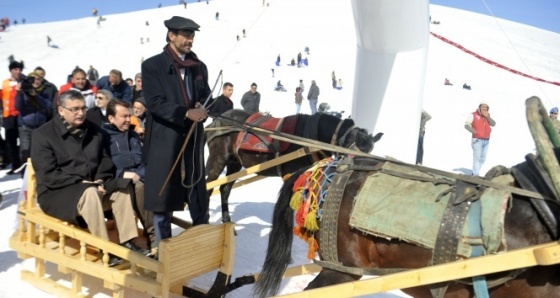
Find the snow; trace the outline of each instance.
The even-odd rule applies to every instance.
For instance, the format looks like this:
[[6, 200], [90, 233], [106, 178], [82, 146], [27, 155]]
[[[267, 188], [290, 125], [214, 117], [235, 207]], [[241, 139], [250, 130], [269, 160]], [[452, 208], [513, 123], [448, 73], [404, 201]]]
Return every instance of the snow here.
[[[93, 17], [69, 21], [11, 26], [8, 32], [0, 33], [0, 67], [8, 77], [7, 57], [11, 54], [26, 64], [25, 74], [40, 65], [47, 70], [47, 79], [59, 87], [76, 65], [87, 70], [91, 64], [104, 76], [113, 68], [120, 69], [127, 78], [140, 71], [141, 60], [161, 52], [165, 39], [164, 21], [174, 15], [190, 17], [202, 26], [197, 33], [193, 49], [209, 67], [211, 85], [221, 69], [224, 73], [223, 82], [230, 81], [234, 84], [233, 100], [236, 107], [240, 107], [240, 99], [252, 82], [256, 82], [262, 95], [261, 109], [279, 117], [295, 114], [294, 91], [302, 78], [308, 91], [311, 80], [316, 80], [321, 90], [320, 102], [328, 102], [334, 110], [344, 110], [349, 114], [353, 92], [356, 39], [351, 7], [349, 1], [332, 1], [327, 4], [318, 0], [299, 1], [295, 0], [271, 1], [268, 7], [255, 0], [216, 1], [188, 4], [188, 11], [180, 5], [108, 16], [99, 27]], [[534, 151], [535, 146], [526, 124], [524, 101], [531, 96], [539, 96], [547, 109], [560, 104], [560, 86], [535, 81], [483, 62], [431, 36], [430, 40], [423, 108], [433, 117], [426, 125], [424, 165], [447, 171], [469, 174], [472, 162], [470, 135], [463, 127], [467, 115], [475, 110], [482, 100], [489, 102], [491, 115], [497, 124], [492, 133], [489, 151], [482, 173], [495, 165], [512, 166], [522, 161], [525, 155]], [[516, 70], [551, 81], [560, 82], [560, 35], [525, 25], [446, 7], [431, 5], [431, 19], [440, 21], [440, 25], [431, 25], [431, 31], [447, 38], [482, 56]], [[232, 191], [230, 206], [237, 231], [234, 277], [259, 272], [264, 258], [270, 228], [271, 214], [281, 182], [280, 178], [268, 178]], [[33, 267], [33, 262], [19, 259], [7, 244], [16, 220], [16, 204], [21, 181], [18, 176], [7, 176], [4, 169], [0, 174], [0, 189], [4, 198], [0, 206], [1, 220], [4, 227], [0, 232], [0, 297], [48, 297], [45, 293], [20, 280], [20, 269]], [[280, 293], [300, 292], [314, 276], [304, 276], [284, 281]], [[83, 288], [94, 297], [107, 297], [112, 294], [98, 281], [86, 277]], [[310, 47], [309, 67], [298, 68], [286, 65], [301, 52], [305, 58], [304, 46]], [[305, 264], [306, 245], [297, 239], [294, 243], [294, 264]], [[211, 222], [220, 222], [219, 197], [211, 198]], [[330, 87], [332, 70], [345, 82], [343, 90], [335, 90]], [[252, 286], [245, 286], [231, 293], [228, 297], [250, 297]], [[196, 286], [205, 287], [212, 283], [214, 276], [208, 275], [195, 280]], [[69, 277], [56, 272], [56, 266], [47, 266], [47, 272], [68, 283]], [[280, 78], [289, 92], [276, 92], [272, 89]], [[377, 297], [397, 297], [405, 295], [397, 292], [373, 295]], [[127, 289], [126, 297], [142, 297], [146, 296]], [[57, 48], [46, 47], [46, 38], [48, 34]], [[277, 68], [274, 64], [277, 54], [282, 56], [282, 65]], [[301, 111], [309, 114], [310, 108], [304, 100]], [[449, 78], [454, 86], [443, 86], [443, 78]], [[473, 88], [469, 91], [461, 89], [464, 82]], [[220, 21], [214, 19], [216, 11], [220, 11]], [[399, 134], [396, 128], [384, 134]], [[175, 215], [187, 218], [187, 211]], [[245, 39], [241, 33], [244, 28], [247, 34]], [[271, 68], [276, 70], [272, 78]]]

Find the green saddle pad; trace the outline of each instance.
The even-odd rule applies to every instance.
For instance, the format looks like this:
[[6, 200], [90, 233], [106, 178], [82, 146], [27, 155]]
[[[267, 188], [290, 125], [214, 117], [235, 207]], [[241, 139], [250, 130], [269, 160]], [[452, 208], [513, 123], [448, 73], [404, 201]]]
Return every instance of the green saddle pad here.
[[[355, 199], [354, 205], [350, 219], [350, 226], [365, 233], [389, 239], [397, 239], [430, 249], [434, 248], [441, 221], [451, 193], [444, 194], [436, 203], [436, 198], [448, 190], [451, 185], [444, 184], [436, 185], [431, 182], [426, 182], [389, 175], [379, 172], [368, 177]], [[510, 193], [506, 191], [487, 189], [481, 198], [481, 214], [482, 236], [477, 242], [483, 241], [485, 254], [496, 252], [501, 248], [505, 248], [503, 221]], [[414, 168], [386, 162], [383, 169], [426, 178], [446, 179], [454, 183], [453, 179], [419, 171]], [[458, 248], [457, 254], [463, 257], [470, 257], [470, 245], [473, 241], [472, 237], [468, 237], [468, 221], [463, 230], [463, 235]], [[493, 181], [505, 184], [511, 183], [514, 179], [509, 174], [495, 178]]]

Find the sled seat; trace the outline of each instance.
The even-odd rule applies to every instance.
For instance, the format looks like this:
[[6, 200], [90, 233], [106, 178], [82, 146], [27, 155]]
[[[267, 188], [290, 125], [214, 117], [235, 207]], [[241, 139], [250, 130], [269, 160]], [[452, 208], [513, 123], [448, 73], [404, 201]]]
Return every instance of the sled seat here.
[[[116, 244], [93, 235], [88, 232], [45, 214], [36, 204], [36, 183], [32, 167], [27, 166], [28, 186], [27, 199], [21, 202], [18, 209], [18, 228], [11, 237], [9, 243], [11, 248], [17, 252], [18, 257], [24, 259], [33, 258], [35, 262], [33, 270], [21, 270], [21, 279], [54, 296], [79, 297], [95, 295], [82, 287], [84, 276], [89, 276], [103, 281], [103, 286], [111, 290], [113, 297], [124, 297], [124, 290], [128, 288], [157, 297], [169, 297], [170, 292], [180, 294], [189, 293], [200, 296], [206, 294], [204, 290], [188, 288], [187, 284], [190, 280], [202, 274], [218, 270], [217, 277], [212, 289], [223, 288], [228, 284], [233, 270], [234, 252], [234, 224], [230, 223], [215, 225], [200, 225], [186, 229], [177, 236], [161, 241], [159, 247], [159, 261], [147, 257]], [[109, 253], [118, 256], [124, 260], [123, 264], [113, 267], [108, 267]], [[47, 262], [56, 265], [56, 270], [60, 273], [69, 275], [68, 279], [64, 278], [47, 268]], [[71, 286], [67, 286], [59, 281], [71, 282]]]

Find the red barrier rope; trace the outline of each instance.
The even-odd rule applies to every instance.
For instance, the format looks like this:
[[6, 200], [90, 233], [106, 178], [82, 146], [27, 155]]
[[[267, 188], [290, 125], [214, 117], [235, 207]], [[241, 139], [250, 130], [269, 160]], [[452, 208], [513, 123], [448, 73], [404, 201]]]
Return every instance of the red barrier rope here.
[[560, 87], [560, 82], [549, 81], [544, 79], [527, 74], [510, 68], [491, 60], [481, 56], [473, 51], [467, 49], [461, 45], [446, 38], [437, 34], [430, 32], [431, 35], [469, 54], [479, 59], [480, 60], [497, 67], [504, 69], [513, 73], [519, 75], [541, 82], [552, 84]]

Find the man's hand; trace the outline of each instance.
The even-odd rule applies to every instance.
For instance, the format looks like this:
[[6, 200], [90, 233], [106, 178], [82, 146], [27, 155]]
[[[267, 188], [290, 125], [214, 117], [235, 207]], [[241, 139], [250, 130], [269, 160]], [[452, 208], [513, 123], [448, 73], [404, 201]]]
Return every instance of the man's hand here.
[[207, 117], [207, 110], [203, 108], [200, 104], [201, 103], [196, 103], [194, 109], [189, 109], [186, 116], [189, 119], [194, 122], [200, 122], [204, 121]]
[[482, 110], [480, 111], [482, 116], [486, 118], [489, 118], [490, 116], [489, 112], [486, 110]]

